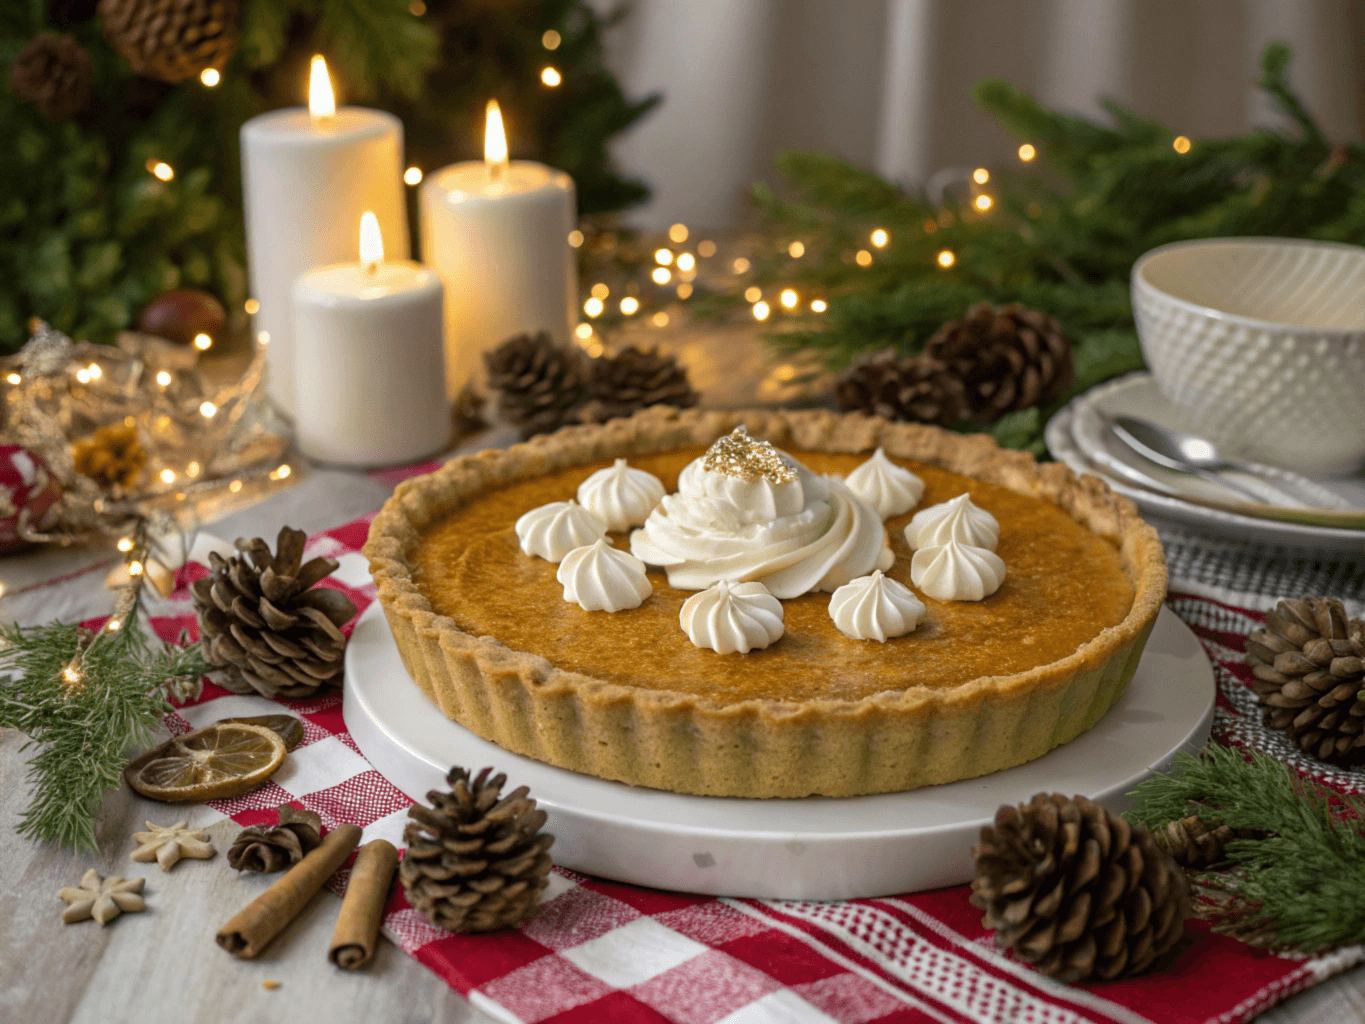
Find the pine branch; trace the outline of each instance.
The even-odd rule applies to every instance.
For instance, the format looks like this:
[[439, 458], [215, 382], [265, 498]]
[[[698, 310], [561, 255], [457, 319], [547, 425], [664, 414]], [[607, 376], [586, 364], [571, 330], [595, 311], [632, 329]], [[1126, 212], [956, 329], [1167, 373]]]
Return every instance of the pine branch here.
[[1267, 838], [1229, 841], [1224, 851], [1231, 866], [1227, 871], [1201, 873], [1196, 879], [1214, 898], [1204, 911], [1221, 931], [1267, 944], [1309, 952], [1365, 941], [1365, 903], [1359, 899], [1360, 878], [1365, 877], [1365, 835], [1361, 831], [1365, 806], [1358, 798], [1344, 797], [1295, 775], [1286, 765], [1268, 755], [1213, 744], [1200, 755], [1178, 754], [1170, 772], [1148, 779], [1129, 795], [1135, 803], [1124, 817], [1155, 830], [1193, 812], [1210, 827], [1220, 824], [1269, 834]]

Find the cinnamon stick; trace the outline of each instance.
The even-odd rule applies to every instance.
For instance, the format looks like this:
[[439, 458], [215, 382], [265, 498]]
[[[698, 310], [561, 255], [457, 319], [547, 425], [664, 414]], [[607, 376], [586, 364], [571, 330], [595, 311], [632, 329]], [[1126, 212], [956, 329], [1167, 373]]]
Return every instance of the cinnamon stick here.
[[381, 922], [398, 861], [398, 852], [392, 844], [377, 838], [361, 848], [353, 867], [328, 954], [330, 961], [343, 969], [354, 970], [368, 962], [373, 955]]
[[273, 885], [222, 927], [216, 937], [218, 944], [239, 958], [254, 959], [271, 940], [293, 920], [333, 873], [341, 866], [360, 841], [362, 830], [354, 825], [343, 824], [329, 832], [318, 845]]

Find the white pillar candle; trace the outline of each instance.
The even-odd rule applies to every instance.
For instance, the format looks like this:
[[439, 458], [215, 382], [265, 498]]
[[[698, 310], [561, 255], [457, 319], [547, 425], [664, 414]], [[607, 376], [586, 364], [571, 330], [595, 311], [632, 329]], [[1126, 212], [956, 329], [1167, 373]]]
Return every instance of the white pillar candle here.
[[380, 231], [373, 213], [365, 213], [361, 223], [361, 261], [318, 268], [300, 275], [293, 289], [295, 373], [293, 398], [297, 446], [307, 456], [332, 464], [369, 467], [410, 463], [439, 452], [452, 438], [452, 418], [445, 391], [441, 280], [430, 269], [409, 260], [384, 260]]
[[570, 343], [577, 305], [577, 264], [569, 238], [577, 222], [574, 184], [569, 175], [533, 161], [509, 161], [497, 106], [490, 102], [484, 161], [457, 163], [427, 176], [420, 193], [422, 254], [424, 262], [438, 272], [446, 287], [447, 392], [453, 400], [465, 383], [483, 380], [483, 353], [515, 334], [547, 331], [556, 342]]
[[386, 112], [354, 107], [336, 109], [322, 59], [314, 58], [309, 108], [290, 108], [262, 114], [241, 126], [241, 148], [250, 294], [259, 304], [253, 327], [258, 343], [269, 344], [267, 393], [276, 408], [293, 417], [294, 355], [291, 289], [296, 278], [306, 270], [351, 259], [354, 255], [355, 227], [364, 211], [374, 211], [393, 256], [407, 258], [410, 250], [402, 180], [403, 132], [401, 121]]

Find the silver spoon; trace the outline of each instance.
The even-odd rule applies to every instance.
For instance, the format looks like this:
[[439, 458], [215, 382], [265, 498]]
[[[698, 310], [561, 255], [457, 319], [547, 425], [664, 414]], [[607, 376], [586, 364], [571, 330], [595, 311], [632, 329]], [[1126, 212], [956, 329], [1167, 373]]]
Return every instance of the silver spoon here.
[[[1171, 470], [1193, 474], [1243, 495], [1258, 503], [1265, 502], [1265, 496], [1221, 475], [1218, 471], [1230, 469], [1266, 477], [1267, 469], [1254, 464], [1235, 461], [1223, 458], [1214, 444], [1206, 439], [1172, 430], [1139, 418], [1120, 416], [1111, 424], [1112, 433], [1136, 452], [1152, 462]], [[1305, 479], [1301, 482], [1309, 486], [1301, 489], [1315, 494], [1312, 504], [1322, 504], [1318, 487]], [[1304, 502], [1305, 495], [1284, 495], [1292, 501]], [[1285, 479], [1281, 473], [1271, 473], [1271, 479], [1278, 483]], [[1285, 494], [1279, 487], [1274, 487], [1278, 493]]]

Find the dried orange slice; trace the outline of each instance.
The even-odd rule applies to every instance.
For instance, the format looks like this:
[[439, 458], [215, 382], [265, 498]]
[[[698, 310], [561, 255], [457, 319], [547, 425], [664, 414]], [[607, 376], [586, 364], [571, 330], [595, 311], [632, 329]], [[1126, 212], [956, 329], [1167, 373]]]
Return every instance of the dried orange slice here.
[[286, 744], [277, 733], [264, 726], [237, 722], [221, 722], [173, 739], [137, 757], [126, 766], [124, 775], [132, 789], [148, 798], [169, 803], [199, 802], [237, 796], [261, 785], [280, 767], [286, 754]]
[[272, 714], [259, 716], [221, 719], [217, 724], [236, 723], [259, 725], [270, 729], [279, 735], [284, 742], [287, 751], [291, 751], [301, 743], [305, 737], [304, 725], [298, 718], [287, 714]]

